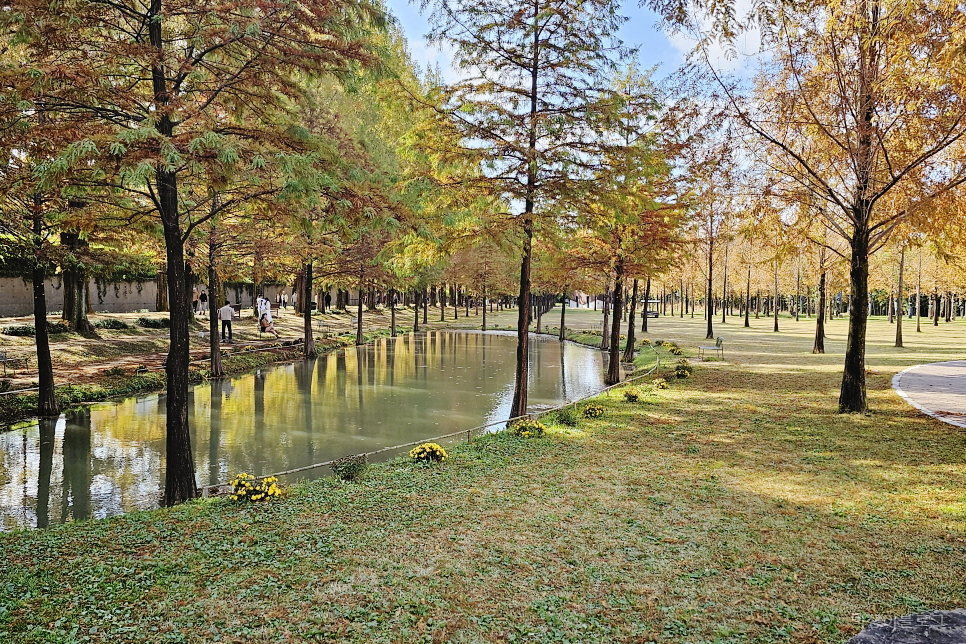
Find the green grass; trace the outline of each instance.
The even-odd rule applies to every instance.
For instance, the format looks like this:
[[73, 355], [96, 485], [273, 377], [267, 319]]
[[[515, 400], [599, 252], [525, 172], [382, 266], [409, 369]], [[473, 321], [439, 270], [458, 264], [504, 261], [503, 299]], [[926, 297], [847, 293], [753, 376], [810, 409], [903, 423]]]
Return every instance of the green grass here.
[[[911, 363], [954, 357], [966, 343], [966, 324], [952, 324], [921, 334], [908, 333], [904, 351], [890, 348], [888, 322], [873, 321], [870, 339], [869, 415], [835, 414], [842, 354], [811, 355], [810, 325], [783, 320], [783, 334], [729, 327], [715, 330], [725, 338], [725, 362], [696, 363], [694, 376], [637, 404], [625, 403], [620, 389], [600, 400], [606, 415], [574, 427], [552, 426], [542, 439], [492, 435], [452, 449], [443, 466], [424, 468], [399, 460], [370, 467], [361, 482], [349, 484], [330, 479], [301, 484], [276, 506], [238, 506], [223, 500], [198, 501], [182, 507], [36, 531], [0, 535], [0, 641], [31, 642], [684, 642], [689, 643], [844, 642], [869, 619], [966, 604], [966, 432], [911, 411], [888, 386], [891, 374]], [[652, 337], [677, 341], [689, 356], [704, 337], [700, 319], [652, 329]], [[829, 351], [840, 351], [844, 320], [830, 324]]]

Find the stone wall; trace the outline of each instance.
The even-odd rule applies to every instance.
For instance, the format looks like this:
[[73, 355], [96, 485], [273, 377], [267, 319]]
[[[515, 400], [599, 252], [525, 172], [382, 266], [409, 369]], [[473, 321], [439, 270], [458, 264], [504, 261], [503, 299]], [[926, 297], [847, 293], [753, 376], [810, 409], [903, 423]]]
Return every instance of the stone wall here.
[[[156, 307], [157, 287], [156, 282], [137, 282], [99, 285], [92, 280], [89, 285], [89, 291], [92, 309], [96, 312], [108, 312], [112, 313], [131, 312], [142, 310], [154, 311]], [[33, 312], [33, 291], [31, 282], [20, 278], [0, 278], [0, 317], [11, 317], [30, 316]], [[64, 298], [63, 281], [58, 277], [47, 280], [45, 285], [46, 301], [48, 312], [62, 311]]]

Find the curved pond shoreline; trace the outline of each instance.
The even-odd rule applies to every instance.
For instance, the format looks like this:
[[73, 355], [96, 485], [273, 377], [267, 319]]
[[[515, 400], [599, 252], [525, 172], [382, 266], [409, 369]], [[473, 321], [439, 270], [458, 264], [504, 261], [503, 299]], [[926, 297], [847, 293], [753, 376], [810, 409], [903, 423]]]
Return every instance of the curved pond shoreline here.
[[[226, 481], [239, 470], [261, 475], [473, 427], [508, 413], [515, 359], [515, 332], [446, 330], [379, 339], [365, 346], [344, 348], [313, 359], [266, 367], [246, 376], [209, 381], [191, 388], [189, 417], [200, 486]], [[164, 393], [90, 407], [52, 421], [41, 421], [0, 436], [0, 518], [4, 529], [109, 515], [155, 507], [163, 464]], [[604, 356], [599, 351], [546, 336], [534, 336], [532, 344], [530, 395], [533, 409], [547, 408], [603, 389]], [[325, 470], [308, 474], [310, 479], [329, 472]]]

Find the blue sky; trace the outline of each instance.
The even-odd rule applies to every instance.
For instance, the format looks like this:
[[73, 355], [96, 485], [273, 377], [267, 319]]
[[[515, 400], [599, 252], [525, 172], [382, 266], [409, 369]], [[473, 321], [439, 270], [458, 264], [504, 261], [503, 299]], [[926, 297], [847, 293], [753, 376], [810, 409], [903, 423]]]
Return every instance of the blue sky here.
[[[642, 68], [658, 67], [655, 77], [659, 78], [668, 75], [685, 62], [686, 55], [692, 44], [685, 38], [678, 36], [670, 38], [659, 29], [657, 15], [640, 7], [636, 1], [624, 2], [623, 13], [630, 18], [621, 31], [620, 37], [626, 44], [640, 48], [639, 62]], [[415, 60], [422, 66], [438, 64], [446, 75], [450, 68], [450, 59], [446, 52], [437, 50], [428, 46], [424, 38], [429, 29], [427, 16], [421, 15], [418, 4], [411, 4], [405, 0], [386, 0], [388, 7], [398, 19], [408, 40], [410, 50]]]

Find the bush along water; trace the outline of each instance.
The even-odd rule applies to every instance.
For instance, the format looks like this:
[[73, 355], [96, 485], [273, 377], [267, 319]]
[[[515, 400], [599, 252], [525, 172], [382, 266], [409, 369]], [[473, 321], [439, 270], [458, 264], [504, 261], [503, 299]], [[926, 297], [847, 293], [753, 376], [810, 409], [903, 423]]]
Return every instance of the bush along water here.
[[591, 419], [596, 419], [601, 418], [604, 414], [604, 406], [594, 403], [590, 403], [583, 408], [582, 412], [584, 417]]
[[639, 402], [642, 396], [642, 395], [639, 389], [635, 387], [630, 387], [632, 388], [625, 389], [623, 393], [625, 401], [633, 403]]
[[656, 389], [669, 389], [669, 384], [665, 378], [657, 378], [651, 381], [651, 385]]
[[368, 466], [368, 457], [365, 453], [358, 455], [351, 455], [338, 459], [332, 463], [330, 467], [338, 478], [344, 481], [355, 481], [361, 478]]
[[435, 443], [424, 443], [410, 450], [409, 456], [414, 462], [427, 464], [434, 463], [441, 463], [446, 459], [447, 455], [446, 451], [439, 445]]
[[576, 427], [579, 423], [579, 416], [575, 408], [571, 406], [569, 406], [554, 412], [554, 418], [557, 423], [570, 427]]
[[512, 435], [524, 438], [528, 438], [538, 436], [542, 436], [546, 433], [546, 428], [542, 423], [535, 419], [530, 418], [526, 418], [514, 422], [510, 425], [509, 430]]

